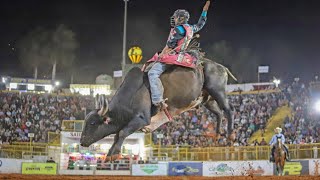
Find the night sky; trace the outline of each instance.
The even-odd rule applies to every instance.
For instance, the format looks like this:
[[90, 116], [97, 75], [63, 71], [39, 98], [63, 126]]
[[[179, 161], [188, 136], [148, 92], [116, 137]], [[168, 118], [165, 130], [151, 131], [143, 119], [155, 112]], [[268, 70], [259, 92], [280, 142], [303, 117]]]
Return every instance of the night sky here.
[[[213, 43], [225, 40], [235, 48], [246, 47], [250, 48], [260, 56], [262, 64], [270, 65], [271, 74], [283, 79], [298, 76], [306, 79], [314, 76], [320, 70], [320, 43], [320, 0], [216, 0], [211, 4], [206, 25], [200, 33], [201, 37], [201, 45], [205, 51]], [[31, 76], [20, 65], [16, 52], [12, 51], [8, 44], [14, 47], [17, 41], [29, 31], [39, 26], [49, 28], [55, 27], [59, 24], [64, 24], [74, 31], [80, 46], [76, 53], [75, 65], [82, 73], [76, 78], [85, 81], [94, 80], [96, 75], [103, 74], [112, 75], [112, 71], [120, 69], [122, 54], [122, 38], [124, 2], [120, 0], [31, 0], [0, 0], [0, 75], [7, 74], [13, 76]], [[128, 46], [137, 45], [142, 48], [145, 61], [155, 53], [163, 48], [169, 32], [169, 18], [176, 9], [187, 9], [191, 14], [190, 24], [195, 23], [200, 16], [205, 0], [164, 0], [160, 1], [150, 0], [130, 0], [128, 4], [128, 23], [127, 30]], [[58, 78], [68, 81], [68, 71], [62, 70], [58, 68]]]

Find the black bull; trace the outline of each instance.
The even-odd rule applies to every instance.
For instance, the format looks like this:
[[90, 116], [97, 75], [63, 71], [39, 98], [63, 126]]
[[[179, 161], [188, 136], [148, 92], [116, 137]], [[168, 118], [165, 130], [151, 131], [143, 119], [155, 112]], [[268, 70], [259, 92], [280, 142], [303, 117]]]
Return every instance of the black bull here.
[[[106, 156], [113, 156], [120, 153], [122, 144], [126, 137], [138, 130], [150, 124], [151, 117], [155, 115], [154, 106], [152, 106], [148, 80], [146, 74], [142, 72], [139, 68], [133, 68], [128, 73], [125, 79], [113, 97], [109, 105], [105, 101], [100, 98], [100, 102], [103, 101], [101, 110], [95, 110], [89, 113], [85, 119], [85, 123], [80, 142], [82, 146], [87, 147], [108, 135], [115, 134], [114, 143]], [[168, 69], [165, 73], [160, 76], [164, 87], [164, 97], [168, 99], [167, 103], [169, 112], [174, 116], [179, 114], [191, 108], [190, 104], [200, 97], [204, 97], [201, 102], [208, 109], [217, 116], [217, 125], [216, 132], [219, 133], [220, 126], [223, 113], [221, 109], [223, 110], [228, 120], [228, 134], [231, 135], [233, 122], [231, 114], [231, 110], [226, 98], [226, 86], [229, 72], [227, 68], [219, 64], [210, 61], [204, 62], [204, 66], [203, 70], [195, 70], [188, 68], [174, 66]], [[105, 123], [103, 119], [106, 118], [110, 119], [109, 123]]]

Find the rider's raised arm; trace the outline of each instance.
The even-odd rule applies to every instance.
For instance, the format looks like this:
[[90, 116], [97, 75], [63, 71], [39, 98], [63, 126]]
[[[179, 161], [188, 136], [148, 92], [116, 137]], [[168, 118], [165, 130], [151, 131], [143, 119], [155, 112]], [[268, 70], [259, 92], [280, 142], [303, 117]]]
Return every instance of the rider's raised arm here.
[[194, 33], [196, 33], [201, 30], [204, 26], [206, 22], [207, 18], [206, 15], [207, 17], [207, 11], [203, 11], [199, 19], [197, 24], [191, 25]]
[[196, 33], [201, 30], [204, 26], [206, 22], [207, 18], [207, 13], [210, 3], [210, 1], [207, 1], [204, 7], [201, 15], [199, 19], [197, 24], [192, 25], [193, 32]]

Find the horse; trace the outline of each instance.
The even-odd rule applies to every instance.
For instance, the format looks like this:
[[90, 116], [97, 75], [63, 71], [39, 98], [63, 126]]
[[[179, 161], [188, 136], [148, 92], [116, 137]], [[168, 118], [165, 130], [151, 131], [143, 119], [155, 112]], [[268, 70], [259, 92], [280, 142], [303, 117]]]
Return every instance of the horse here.
[[276, 169], [277, 175], [282, 176], [284, 175], [284, 172], [283, 172], [286, 160], [286, 152], [283, 146], [281, 138], [277, 138], [277, 143], [275, 145], [275, 149], [273, 153], [274, 157], [274, 161], [276, 165]]

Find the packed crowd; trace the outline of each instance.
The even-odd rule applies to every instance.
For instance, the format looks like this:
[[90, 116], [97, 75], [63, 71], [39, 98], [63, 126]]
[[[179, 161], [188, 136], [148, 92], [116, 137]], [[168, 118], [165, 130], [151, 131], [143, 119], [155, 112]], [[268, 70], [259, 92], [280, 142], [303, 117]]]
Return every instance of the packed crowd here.
[[29, 141], [28, 133], [34, 133], [33, 142], [47, 142], [48, 131], [59, 133], [61, 130], [61, 124], [62, 120], [69, 120], [84, 119], [85, 111], [87, 109], [93, 108], [94, 102], [92, 97], [84, 96], [59, 96], [44, 94], [35, 94], [7, 92], [0, 92], [0, 143], [7, 144], [16, 141]]
[[[291, 85], [287, 85], [282, 88], [282, 92], [261, 94], [248, 94], [232, 95], [228, 96], [228, 101], [234, 107], [233, 116], [234, 121], [233, 132], [235, 139], [234, 146], [263, 145], [267, 145], [266, 140], [249, 142], [249, 139], [253, 133], [259, 130], [263, 133], [269, 119], [278, 107], [286, 104], [294, 110], [292, 118], [287, 117], [284, 121], [282, 128], [288, 144], [299, 144], [320, 142], [319, 136], [320, 130], [319, 117], [315, 116], [314, 112], [310, 106], [311, 99], [309, 89], [303, 84], [295, 82]], [[29, 141], [28, 133], [34, 133], [33, 142], [47, 142], [48, 138], [48, 132], [60, 133], [61, 129], [61, 121], [68, 120], [84, 119], [85, 113], [90, 111], [94, 105], [94, 99], [90, 96], [83, 96], [79, 95], [71, 96], [64, 96], [45, 94], [38, 94], [7, 92], [0, 92], [0, 144], [10, 143], [14, 141]], [[220, 131], [220, 137], [216, 139], [216, 116], [203, 106], [196, 110], [185, 112], [178, 118], [171, 122], [162, 126], [153, 133], [153, 140], [155, 144], [160, 144], [165, 146], [172, 145], [178, 146], [185, 145], [194, 147], [222, 146], [227, 145], [227, 121], [225, 117], [222, 120]], [[158, 133], [164, 134], [164, 138], [156, 139]]]
[[[227, 122], [226, 118], [223, 118], [220, 131], [220, 138], [215, 142], [216, 116], [202, 106], [198, 110], [186, 112], [174, 121], [159, 128], [154, 134], [160, 133], [164, 135], [163, 139], [154, 138], [155, 143], [159, 144], [159, 140], [162, 145], [189, 145], [193, 147], [222, 146], [227, 145]], [[236, 138], [235, 145], [245, 146], [251, 144], [248, 140], [253, 133], [258, 130], [263, 131], [269, 118], [270, 118], [272, 114], [279, 106], [284, 105], [287, 101], [286, 97], [284, 93], [278, 92], [279, 93], [239, 95], [234, 95], [228, 96], [228, 101], [234, 108], [233, 114], [234, 124], [234, 134]]]
[[292, 118], [287, 117], [284, 122], [282, 129], [284, 130], [284, 134], [286, 138], [286, 143], [291, 144], [298, 144], [315, 143], [320, 142], [320, 135], [319, 137], [320, 132], [319, 115], [313, 108], [313, 98], [310, 93], [310, 89], [306, 88], [306, 87], [303, 83], [295, 82], [291, 85], [289, 85], [284, 88], [284, 92], [288, 97], [290, 101], [289, 105], [290, 105], [294, 112]]

